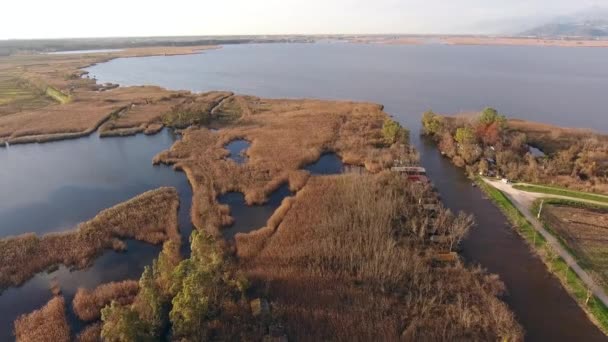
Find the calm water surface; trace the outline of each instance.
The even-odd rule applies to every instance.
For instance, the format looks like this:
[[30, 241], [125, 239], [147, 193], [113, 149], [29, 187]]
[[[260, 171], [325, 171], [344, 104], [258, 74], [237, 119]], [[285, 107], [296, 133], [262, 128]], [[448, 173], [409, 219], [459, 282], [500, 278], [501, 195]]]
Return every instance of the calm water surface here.
[[[199, 55], [119, 59], [92, 67], [88, 70], [102, 82], [115, 82], [124, 85], [157, 84], [173, 89], [187, 89], [195, 91], [226, 90], [267, 97], [309, 97], [371, 101], [384, 104], [387, 111], [412, 130], [415, 144], [422, 154], [422, 162], [440, 191], [447, 207], [476, 214], [478, 225], [464, 244], [464, 257], [500, 275], [511, 291], [505, 299], [527, 331], [527, 339], [537, 341], [606, 340], [573, 301], [509, 226], [498, 210], [455, 168], [438, 154], [433, 146], [418, 138], [420, 113], [428, 109], [448, 113], [475, 110], [492, 105], [510, 116], [570, 126], [589, 127], [608, 132], [608, 123], [602, 110], [608, 107], [608, 98], [603, 94], [608, 87], [608, 49], [528, 47], [454, 46], [433, 45], [419, 46], [395, 46], [340, 44], [273, 44], [269, 45], [236, 45]], [[101, 210], [126, 200], [144, 191], [167, 185], [177, 187], [180, 194], [180, 226], [186, 240], [191, 228], [189, 217], [191, 190], [184, 175], [164, 166], [152, 167], [152, 157], [172, 144], [175, 138], [166, 130], [157, 135], [100, 139], [96, 136], [46, 144], [19, 145], [0, 150], [0, 237], [29, 232], [44, 233], [72, 229], [77, 223], [90, 219]], [[96, 260], [93, 268], [74, 272], [61, 268], [51, 274], [39, 274], [20, 288], [12, 288], [0, 295], [0, 340], [11, 340], [12, 322], [17, 315], [41, 306], [50, 298], [49, 280], [57, 278], [69, 302], [79, 286], [90, 288], [107, 281], [139, 277], [142, 269], [157, 255], [159, 248], [130, 240], [127, 254], [108, 252]], [[241, 194], [226, 194], [219, 200], [230, 205], [237, 222], [225, 232], [230, 236], [262, 226], [289, 191], [285, 186], [274, 193], [266, 206], [246, 207]], [[78, 329], [79, 324], [70, 313], [71, 322]], [[333, 166], [336, 161], [322, 159]]]
[[[170, 147], [176, 138], [170, 131], [165, 130], [154, 136], [139, 136], [124, 138], [99, 138], [95, 135], [85, 138], [42, 144], [15, 145], [0, 150], [0, 234], [0, 238], [27, 232], [44, 233], [74, 229], [77, 224], [93, 217], [100, 211], [129, 199], [143, 192], [163, 186], [175, 186], [180, 196], [179, 224], [184, 242], [183, 252], [188, 253], [188, 239], [191, 229], [189, 213], [192, 192], [185, 175], [166, 166], [152, 166], [152, 159], [157, 153]], [[0, 295], [0, 341], [11, 341], [13, 320], [19, 315], [43, 306], [51, 297], [49, 286], [51, 280], [56, 279], [65, 295], [70, 321], [75, 331], [82, 326], [71, 311], [71, 302], [78, 287], [93, 288], [100, 284], [115, 280], [138, 279], [145, 265], [149, 265], [159, 252], [161, 247], [129, 240], [127, 253], [107, 252], [96, 260], [91, 268], [72, 272], [63, 266], [50, 274], [41, 273], [18, 288], [10, 288]]]
[[[372, 101], [385, 105], [385, 110], [411, 129], [414, 143], [421, 153], [422, 162], [441, 193], [446, 205], [454, 210], [463, 210], [475, 214], [478, 225], [464, 243], [464, 257], [471, 262], [481, 264], [491, 272], [499, 274], [509, 288], [509, 294], [505, 299], [527, 332], [526, 339], [532, 341], [593, 341], [606, 339], [532, 253], [518, 235], [509, 227], [504, 217], [464, 176], [462, 172], [440, 156], [434, 147], [418, 137], [421, 113], [429, 108], [442, 113], [466, 112], [492, 105], [509, 116], [575, 127], [589, 127], [608, 132], [608, 121], [603, 110], [608, 107], [608, 97], [604, 95], [608, 86], [608, 49], [495, 46], [448, 46], [444, 45], [396, 46], [341, 44], [273, 44], [231, 46], [198, 55], [118, 59], [87, 69], [102, 82], [114, 82], [123, 85], [155, 84], [170, 88], [197, 91], [226, 90], [265, 97], [307, 97]], [[233, 193], [234, 199], [225, 199], [226, 203], [240, 200]]]

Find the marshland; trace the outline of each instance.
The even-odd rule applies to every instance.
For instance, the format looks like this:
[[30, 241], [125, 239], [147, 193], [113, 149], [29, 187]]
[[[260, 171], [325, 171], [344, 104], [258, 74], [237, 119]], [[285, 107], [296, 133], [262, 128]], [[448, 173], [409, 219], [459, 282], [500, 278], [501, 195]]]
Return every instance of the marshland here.
[[[446, 65], [434, 50], [468, 57], [479, 53], [501, 60], [499, 52], [511, 55], [515, 51], [467, 47], [397, 47], [353, 45], [292, 45], [229, 46], [199, 55], [117, 59], [88, 68], [86, 75], [79, 69], [113, 57], [55, 57], [62, 73], [79, 77], [61, 77], [36, 64], [22, 76], [47, 81], [72, 99], [67, 103], [36, 104], [33, 108], [9, 109], [8, 119], [0, 120], [0, 136], [10, 144], [0, 152], [5, 166], [2, 185], [17, 196], [0, 195], [10, 206], [0, 209], [4, 236], [32, 231], [41, 234], [69, 230], [106, 209], [156, 187], [177, 184], [180, 199], [181, 261], [170, 257], [176, 246], [157, 248], [138, 271], [72, 289], [59, 281], [60, 299], [42, 286], [48, 297], [23, 313], [42, 310], [20, 318], [14, 330], [24, 341], [39, 336], [33, 326], [53, 326], [56, 341], [81, 332], [83, 337], [101, 334], [110, 340], [122, 331], [121, 319], [134, 319], [133, 329], [128, 332], [135, 339], [151, 335], [181, 338], [261, 338], [267, 334], [305, 340], [313, 330], [316, 338], [348, 337], [424, 339], [570, 339], [603, 340], [603, 336], [507, 224], [495, 222], [503, 216], [427, 141], [419, 139], [419, 118], [436, 97], [446, 93], [458, 75], [434, 84], [435, 90], [422, 81], [418, 90], [408, 95], [414, 66], [401, 64], [398, 58], [408, 54], [416, 63], [415, 67]], [[418, 189], [387, 171], [395, 159], [424, 165], [451, 214], [441, 208], [442, 228], [464, 234], [459, 250], [464, 260], [438, 264], [436, 255], [458, 249], [431, 243], [420, 230], [429, 225], [429, 217], [416, 205], [428, 189]], [[439, 109], [454, 112], [462, 108], [480, 109], [489, 104], [469, 97], [440, 99]], [[407, 76], [386, 79], [387, 69], [361, 75], [355, 68], [363, 61], [382, 60], [390, 70]], [[324, 62], [268, 65], [268, 56], [325, 56]], [[537, 100], [504, 107], [512, 113], [535, 113], [543, 94]], [[89, 137], [38, 145], [12, 145], [18, 143], [84, 135], [93, 132]], [[176, 65], [174, 72], [152, 80], [149, 70], [165, 64]], [[343, 165], [360, 166], [368, 175], [337, 174]], [[550, 107], [547, 111], [567, 125], [567, 108]], [[386, 135], [392, 125], [387, 113], [409, 130]], [[31, 170], [34, 158], [48, 158], [48, 170]], [[528, 53], [549, 58], [556, 66], [565, 61], [531, 47]], [[605, 52], [575, 52], [592, 64]], [[228, 147], [235, 141], [247, 141], [247, 147], [236, 150], [237, 159]], [[62, 205], [72, 203], [84, 213], [66, 213]], [[548, 329], [541, 323], [548, 319], [567, 323]], [[129, 250], [116, 258], [137, 258], [137, 250]], [[71, 115], [92, 103], [96, 104], [82, 116]], [[585, 125], [602, 125], [590, 113]], [[466, 215], [458, 215], [459, 210], [475, 214], [475, 226]], [[205, 68], [223, 68], [223, 76], [214, 75]], [[196, 228], [192, 241], [188, 241], [190, 220]], [[8, 294], [18, 297], [20, 288], [10, 288], [2, 297]], [[192, 330], [192, 316], [205, 322]], [[330, 67], [332, 80], [315, 79], [325, 74]], [[273, 76], [265, 83], [259, 80], [259, 73]], [[28, 215], [32, 210], [47, 216], [43, 219]], [[99, 153], [93, 159], [83, 144]], [[102, 136], [137, 135], [98, 139], [96, 131]], [[315, 165], [329, 163], [333, 164], [319, 171]], [[200, 74], [187, 77], [183, 73], [195, 70]], [[176, 137], [167, 128], [182, 129]], [[45, 201], [32, 200], [42, 192]], [[194, 296], [209, 302], [188, 301]], [[28, 179], [33, 183], [17, 192]], [[383, 335], [370, 335], [370, 331], [384, 331]], [[260, 207], [260, 214], [246, 212]], [[64, 319], [56, 312], [68, 312]], [[51, 321], [38, 322], [47, 315]]]

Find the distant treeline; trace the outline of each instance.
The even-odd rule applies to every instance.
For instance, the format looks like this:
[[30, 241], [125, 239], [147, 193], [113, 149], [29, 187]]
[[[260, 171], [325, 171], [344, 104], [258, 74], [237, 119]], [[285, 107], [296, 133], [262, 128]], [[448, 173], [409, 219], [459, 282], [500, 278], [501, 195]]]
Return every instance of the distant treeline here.
[[183, 46], [216, 45], [253, 43], [309, 42], [312, 39], [306, 37], [288, 36], [277, 36], [273, 37], [261, 36], [221, 36], [213, 37], [191, 36], [189, 37], [131, 37], [109, 38], [87, 38], [53, 39], [13, 40], [0, 40], [0, 56], [5, 56], [21, 52], [49, 52], [79, 50], [108, 49], [119, 49], [141, 47], [166, 46]]

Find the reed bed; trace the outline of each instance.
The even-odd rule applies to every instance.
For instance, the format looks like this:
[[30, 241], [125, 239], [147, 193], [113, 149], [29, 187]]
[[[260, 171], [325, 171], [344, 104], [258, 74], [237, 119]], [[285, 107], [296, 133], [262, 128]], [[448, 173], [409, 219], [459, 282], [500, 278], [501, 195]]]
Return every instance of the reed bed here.
[[15, 327], [14, 332], [16, 337], [16, 341], [21, 342], [68, 342], [71, 338], [70, 329], [67, 322], [65, 300], [61, 297], [54, 297], [43, 307], [28, 314], [20, 316], [15, 322]]
[[139, 290], [138, 282], [133, 280], [127, 280], [119, 282], [113, 282], [101, 285], [94, 289], [90, 290], [79, 288], [74, 298], [73, 303], [74, 311], [79, 318], [84, 321], [93, 321], [98, 320], [101, 316], [100, 311], [107, 305], [114, 301], [121, 305], [127, 305], [132, 303]]
[[[379, 104], [310, 100], [268, 100], [247, 96], [232, 96], [223, 101], [214, 112], [214, 117], [229, 116], [237, 119], [217, 132], [202, 128], [190, 128], [183, 131], [183, 139], [175, 143], [170, 150], [161, 153], [154, 158], [155, 163], [173, 164], [178, 169], [185, 171], [193, 187], [194, 193], [192, 213], [194, 224], [199, 228], [208, 229], [211, 234], [218, 235], [220, 227], [231, 220], [227, 217], [227, 210], [218, 205], [216, 199], [219, 194], [234, 191], [244, 193], [247, 204], [257, 204], [265, 202], [268, 196], [282, 184], [288, 183], [291, 190], [296, 191], [306, 184], [309, 174], [301, 168], [315, 161], [325, 152], [334, 151], [347, 163], [365, 166], [370, 171], [376, 172], [389, 167], [396, 158], [415, 163], [418, 157], [406, 146], [387, 145], [382, 135], [382, 126], [387, 117]], [[236, 139], [245, 139], [251, 142], [251, 146], [246, 152], [249, 161], [244, 164], [237, 164], [227, 158], [228, 152], [223, 146]]]
[[135, 239], [154, 244], [158, 244], [168, 240], [179, 240], [177, 213], [180, 199], [175, 188], [164, 187], [146, 192], [130, 200], [103, 211], [92, 219], [79, 225], [76, 230], [66, 232], [46, 234], [40, 237], [30, 233], [0, 240], [0, 288], [20, 285], [37, 273], [56, 265], [61, 264], [76, 268], [85, 268], [106, 249], [123, 250], [127, 247], [123, 239]]
[[[433, 255], [445, 249], [424, 241], [418, 230], [424, 220], [417, 198], [421, 193], [410, 184], [392, 175], [382, 174], [361, 176], [355, 175], [323, 177], [313, 177], [297, 195], [273, 233], [267, 232], [236, 236], [241, 266], [258, 290], [269, 298], [273, 311], [285, 320], [288, 336], [296, 340], [501, 340], [518, 341], [523, 339], [523, 331], [505, 304], [498, 299], [506, 291], [500, 279], [480, 269], [467, 267], [460, 262], [440, 265], [433, 261]], [[460, 224], [470, 225], [470, 221], [459, 221], [458, 217], [442, 209], [449, 230], [457, 231]]]

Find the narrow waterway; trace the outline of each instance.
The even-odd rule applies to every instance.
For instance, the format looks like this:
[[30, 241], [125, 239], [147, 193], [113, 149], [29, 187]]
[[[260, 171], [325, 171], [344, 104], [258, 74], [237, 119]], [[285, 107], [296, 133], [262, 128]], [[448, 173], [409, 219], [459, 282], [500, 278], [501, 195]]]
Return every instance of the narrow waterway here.
[[[526, 339], [532, 341], [593, 341], [606, 339], [528, 248], [499, 211], [477, 188], [473, 188], [460, 170], [441, 157], [435, 148], [419, 138], [420, 116], [427, 109], [453, 113], [493, 106], [511, 116], [559, 124], [608, 130], [608, 122], [596, 109], [608, 106], [603, 90], [608, 88], [607, 49], [523, 47], [451, 46], [397, 46], [338, 44], [273, 44], [232, 46], [199, 55], [118, 59], [92, 67], [88, 71], [102, 82], [113, 82], [125, 85], [155, 84], [174, 89], [190, 89], [194, 91], [225, 90], [266, 97], [307, 97], [369, 101], [385, 104], [385, 110], [411, 130], [413, 142], [421, 153], [421, 161], [439, 190], [446, 205], [454, 211], [463, 210], [475, 215], [478, 224], [464, 243], [463, 255], [471, 264], [479, 264], [500, 276], [510, 292], [505, 299], [527, 332]], [[155, 154], [169, 147], [174, 139], [167, 130], [156, 136], [100, 139], [95, 136], [76, 140], [39, 145], [14, 146], [0, 152], [0, 237], [33, 231], [41, 233], [64, 230], [92, 217], [99, 211], [150, 189], [165, 185], [177, 186], [181, 198], [180, 227], [189, 227], [190, 188], [184, 175], [165, 167], [151, 167], [151, 159]], [[89, 274], [73, 278], [76, 286], [92, 287], [109, 279], [122, 279], [137, 275], [158, 251], [152, 247], [149, 252], [118, 254], [110, 252], [98, 259]], [[281, 187], [262, 208], [245, 206], [242, 194], [226, 194], [219, 199], [230, 206], [236, 224], [225, 231], [226, 236], [262, 227], [289, 190]], [[33, 294], [49, 296], [46, 275], [40, 275], [21, 288], [9, 290], [0, 296], [0, 340], [9, 340], [12, 319], [4, 312], [17, 313], [13, 306], [22, 305], [25, 313], [45, 298], [35, 299]], [[70, 280], [61, 285], [68, 292]], [[106, 273], [117, 270], [124, 273], [113, 275]], [[337, 163], [324, 155], [330, 165]], [[56, 276], [69, 272], [59, 269]]]
[[[91, 219], [100, 211], [127, 200], [144, 192], [163, 186], [171, 186], [177, 188], [180, 200], [179, 225], [182, 236], [182, 253], [189, 253], [189, 237], [192, 227], [190, 217], [192, 191], [184, 174], [166, 166], [152, 166], [152, 156], [170, 147], [177, 138], [167, 129], [154, 136], [139, 135], [132, 137], [100, 138], [95, 134], [85, 138], [42, 144], [16, 145], [0, 150], [0, 231], [0, 237], [4, 237], [29, 232], [40, 234], [74, 229], [78, 223]], [[62, 266], [51, 272], [43, 272], [37, 275], [18, 288], [10, 288], [0, 294], [0, 341], [12, 341], [13, 321], [20, 315], [42, 307], [52, 296], [50, 289], [51, 281], [58, 284], [66, 300], [69, 320], [74, 332], [79, 330], [83, 325], [72, 312], [72, 300], [79, 287], [91, 289], [103, 283], [128, 279], [138, 279], [146, 265], [151, 265], [153, 259], [157, 257], [162, 247], [132, 240], [127, 242], [128, 250], [123, 253], [108, 251], [96, 259], [90, 268], [74, 271]]]

